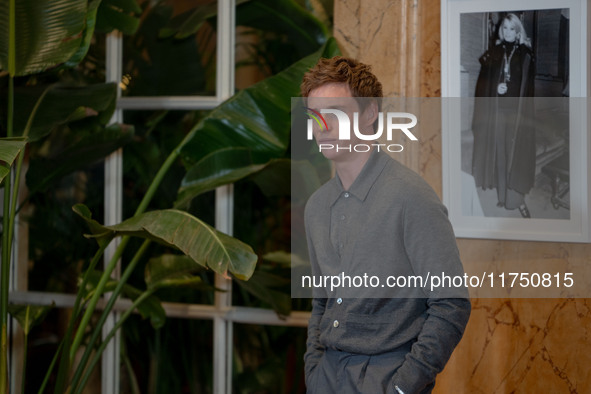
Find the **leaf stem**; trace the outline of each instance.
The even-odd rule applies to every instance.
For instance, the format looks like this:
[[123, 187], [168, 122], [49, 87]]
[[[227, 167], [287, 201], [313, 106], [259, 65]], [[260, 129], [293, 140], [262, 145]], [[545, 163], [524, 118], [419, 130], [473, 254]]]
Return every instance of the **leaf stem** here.
[[[72, 343], [69, 354], [69, 360], [72, 362], [78, 349], [80, 346], [91, 317], [95, 310], [97, 304], [111, 275], [129, 242], [129, 236], [123, 236], [120, 243], [105, 270], [85, 311]], [[173, 164], [179, 157], [181, 148], [189, 141], [196, 132], [198, 126], [194, 126], [181, 142], [169, 155], [158, 171], [135, 212], [133, 218], [145, 212], [155, 193], [162, 181], [164, 177]], [[122, 277], [119, 284], [123, 285], [126, 281]], [[110, 300], [116, 301], [116, 297], [113, 294]], [[102, 323], [96, 326], [101, 327]], [[100, 352], [96, 354], [100, 355]]]
[[[70, 351], [70, 360], [74, 359], [75, 354], [81, 343], [88, 324], [106, 284], [129, 242], [129, 236], [123, 236], [120, 243], [105, 270], [90, 301], [76, 333]], [[193, 128], [178, 146], [172, 151], [158, 171], [138, 207], [133, 217], [135, 217], [145, 212], [155, 193], [167, 172], [178, 157], [181, 148], [189, 139], [188, 137], [194, 133], [197, 128]]]
[[[27, 358], [28, 342], [28, 336], [29, 332], [28, 328], [24, 334], [24, 338], [23, 349], [24, 353], [23, 360], [22, 374], [21, 389], [21, 393], [23, 394], [25, 393], [26, 377]], [[26, 315], [26, 320], [25, 327], [28, 327], [29, 321], [28, 323], [30, 311], [30, 305], [27, 306]]]
[[108, 243], [105, 243], [100, 245], [89, 265], [80, 285], [72, 312], [65, 335], [57, 351], [53, 361], [49, 369], [47, 370], [44, 385], [45, 385], [51, 374], [59, 353], [63, 352], [64, 355], [61, 359], [55, 386], [57, 393], [65, 386], [67, 377], [70, 377], [70, 359], [66, 356], [69, 352], [71, 341], [77, 320], [81, 312], [82, 297], [83, 291], [80, 289], [84, 289], [92, 271], [103, 255]]
[[[0, 389], [4, 392], [8, 392], [8, 367], [7, 363], [8, 349], [7, 329], [8, 315], [9, 277], [11, 257], [11, 244], [9, 235], [10, 231], [9, 213], [10, 201], [11, 177], [9, 176], [5, 178], [4, 187], [3, 221], [2, 246], [2, 259], [0, 263], [0, 330]], [[8, 70], [9, 78], [8, 101], [7, 126], [7, 137], [12, 137], [13, 131], [14, 101], [14, 77], [16, 69], [15, 63], [16, 45], [16, 32], [15, 19], [16, 0], [9, 0], [8, 35]]]
[[122, 239], [112, 258], [101, 277], [94, 294], [88, 304], [71, 345], [69, 357], [70, 363], [73, 361], [76, 353], [81, 344], [84, 334], [101, 295], [109, 279], [131, 237], [125, 236]]
[[102, 327], [106, 320], [120, 294], [122, 291], [124, 285], [127, 281], [150, 244], [152, 241], [145, 240], [130, 263], [125, 270], [116, 287], [111, 294], [108, 302], [104, 309], [98, 322], [95, 326], [90, 340], [87, 345], [83, 355], [76, 369], [71, 385], [72, 388], [76, 388], [76, 386], [92, 352], [94, 345], [102, 331]]
[[102, 353], [117, 331], [136, 308], [146, 299], [153, 294], [156, 288], [152, 288], [147, 290], [135, 300], [131, 307], [122, 315], [101, 344], [95, 353], [83, 377], [79, 386], [76, 391], [70, 390], [68, 391], [76, 394], [81, 393], [92, 372], [92, 371], [100, 358]]

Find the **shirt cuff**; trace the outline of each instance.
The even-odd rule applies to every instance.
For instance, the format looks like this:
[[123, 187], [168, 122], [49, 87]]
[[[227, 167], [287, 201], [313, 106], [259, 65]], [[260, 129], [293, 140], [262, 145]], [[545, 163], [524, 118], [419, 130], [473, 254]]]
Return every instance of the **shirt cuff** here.
[[433, 381], [422, 371], [418, 368], [411, 368], [407, 360], [396, 372], [392, 378], [392, 386], [394, 389], [394, 394], [400, 394], [400, 391], [405, 394], [419, 393]]

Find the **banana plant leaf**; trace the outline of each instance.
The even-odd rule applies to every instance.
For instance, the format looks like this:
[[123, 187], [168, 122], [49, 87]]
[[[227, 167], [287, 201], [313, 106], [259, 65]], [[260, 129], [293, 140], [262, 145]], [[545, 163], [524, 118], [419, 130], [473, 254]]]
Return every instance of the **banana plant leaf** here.
[[330, 33], [324, 24], [303, 8], [294, 0], [252, 0], [237, 7], [236, 18], [236, 26], [245, 26], [280, 34], [285, 34], [289, 43], [293, 46], [297, 56], [301, 58], [311, 53], [310, 49], [314, 50], [320, 47], [326, 40]]
[[[305, 56], [322, 45], [329, 35], [328, 29], [310, 13], [305, 10], [295, 0], [236, 0], [236, 25], [250, 27], [260, 30], [273, 32], [275, 34], [285, 34], [287, 42], [295, 47], [295, 56], [300, 58]], [[196, 33], [206, 20], [216, 24], [217, 4], [215, 3], [200, 5], [172, 19], [168, 27], [160, 29], [159, 36], [164, 37], [173, 36], [178, 39], [186, 38]]]
[[194, 275], [204, 271], [203, 267], [196, 265], [190, 257], [182, 255], [165, 254], [161, 256], [150, 259], [146, 265], [144, 276], [148, 289], [157, 289], [165, 287], [171, 287], [188, 286], [204, 290], [213, 290], [214, 287], [202, 281], [201, 277]]
[[186, 207], [194, 197], [205, 192], [212, 190], [221, 185], [232, 183], [264, 168], [267, 160], [263, 155], [263, 159], [254, 157], [252, 150], [244, 147], [221, 149], [206, 156], [188, 170], [181, 184], [175, 204], [176, 207]]
[[101, 3], [101, 0], [92, 0], [88, 2], [88, 7], [85, 19], [85, 26], [82, 37], [81, 43], [76, 51], [64, 64], [65, 67], [75, 67], [87, 54], [94, 35], [98, 8]]
[[[279, 316], [288, 316], [291, 312], [291, 297], [289, 291], [290, 279], [284, 275], [280, 275], [268, 272], [257, 270], [248, 281], [237, 281], [236, 283], [246, 291], [270, 306]], [[287, 289], [288, 292], [277, 290], [280, 286]]]
[[[209, 20], [213, 23], [215, 23], [214, 19], [217, 15], [217, 10], [218, 6], [217, 2], [211, 2], [209, 3], [196, 5], [196, 8], [189, 10], [171, 19], [169, 24], [165, 27], [159, 30], [159, 38], [167, 38], [173, 36], [177, 39], [182, 39], [191, 36], [197, 32], [205, 22]], [[248, 0], [236, 0], [236, 6], [238, 6]]]
[[104, 229], [102, 225], [92, 218], [92, 214], [90, 210], [86, 205], [82, 204], [77, 204], [72, 208], [75, 213], [84, 219], [90, 231], [94, 236], [99, 246], [104, 247], [108, 245], [115, 236], [112, 232]]
[[141, 14], [142, 10], [136, 0], [101, 0], [98, 9], [96, 24], [97, 31], [105, 33], [109, 33], [114, 30], [118, 30], [126, 35], [131, 35], [135, 33], [139, 27], [140, 21], [139, 15]]
[[69, 60], [83, 44], [84, 31], [86, 26], [86, 18], [88, 11], [88, 0], [16, 0], [14, 25], [16, 30], [15, 61], [15, 70], [9, 70], [8, 60], [10, 15], [8, 1], [1, 1], [0, 6], [0, 68], [7, 70], [14, 76], [20, 76], [40, 72]]
[[119, 224], [111, 226], [102, 226], [89, 217], [89, 209], [79, 203], [72, 208], [76, 213], [89, 223], [94, 234], [87, 237], [100, 239], [123, 235], [134, 236], [152, 240], [161, 244], [180, 250], [198, 264], [211, 269], [218, 274], [227, 275], [231, 273], [239, 279], [246, 280], [252, 275], [257, 261], [257, 255], [253, 252], [251, 247], [238, 240], [216, 230], [202, 221], [186, 212], [171, 209], [148, 212], [129, 219]]
[[51, 159], [35, 157], [30, 159], [30, 166], [26, 175], [26, 179], [30, 195], [39, 192], [43, 192], [50, 186], [56, 183], [62, 177], [74, 171], [85, 167], [103, 159], [111, 153], [122, 147], [131, 141], [134, 134], [134, 130], [132, 126], [117, 124], [113, 124], [95, 133], [83, 136], [78, 142], [72, 145], [60, 153], [58, 157]]
[[48, 306], [21, 305], [13, 304], [8, 304], [8, 311], [13, 318], [17, 320], [25, 335], [29, 334], [31, 329], [36, 325], [42, 322], [45, 317], [54, 306], [56, 304], [52, 303], [52, 305]]
[[[49, 89], [39, 106], [31, 125], [28, 136], [31, 142], [36, 141], [46, 136], [57, 126], [87, 118], [95, 119], [99, 125], [106, 125], [110, 120], [116, 105], [116, 83], [104, 83], [84, 86], [51, 85], [53, 86], [24, 87], [15, 89], [15, 106], [14, 131], [15, 135], [22, 135], [32, 110], [45, 90]], [[1, 111], [6, 111], [6, 97], [0, 96]], [[1, 113], [5, 117], [5, 112]]]
[[289, 196], [291, 193], [291, 180], [292, 160], [286, 159], [274, 159], [269, 162], [262, 170], [251, 175], [249, 179], [250, 179], [259, 187], [263, 194], [269, 197], [274, 196]]
[[[177, 206], [182, 205], [200, 193], [252, 174], [259, 171], [273, 159], [284, 156], [288, 147], [291, 124], [291, 97], [299, 96], [299, 87], [304, 73], [322, 57], [331, 57], [340, 53], [335, 40], [331, 37], [324, 46], [312, 55], [307, 56], [280, 73], [239, 92], [216, 108], [192, 130], [190, 136], [181, 149], [181, 154], [188, 169], [187, 174], [182, 182]], [[232, 159], [228, 152], [240, 152], [239, 157]], [[250, 150], [250, 156], [245, 151]]]
[[304, 260], [300, 257], [294, 254], [289, 253], [284, 251], [274, 251], [265, 254], [261, 257], [265, 260], [285, 267], [289, 267], [301, 265], [310, 265], [309, 261]]
[[[150, 295], [137, 306], [138, 311], [143, 318], [149, 318], [153, 327], [157, 329], [163, 326], [166, 318], [165, 312], [159, 299], [155, 295]], [[90, 299], [95, 291], [98, 284], [104, 272], [98, 271], [93, 271], [88, 274], [88, 279], [84, 288], [80, 290], [82, 297], [87, 300]], [[125, 283], [122, 288], [122, 292], [124, 296], [134, 301], [145, 292]], [[104, 292], [112, 292], [118, 286], [118, 281], [112, 279], [109, 280], [104, 288]]]
[[211, 81], [215, 81], [215, 77], [211, 72], [211, 65], [215, 70], [215, 44], [212, 50], [204, 49], [195, 37], [181, 40], [171, 38], [165, 39], [158, 37], [158, 31], [170, 21], [174, 12], [173, 7], [163, 2], [159, 2], [145, 11], [136, 34], [125, 42], [126, 62], [124, 72], [132, 76], [124, 91], [124, 95], [135, 96], [192, 95], [210, 95], [215, 94], [215, 87], [211, 87]]
[[[106, 33], [116, 29], [125, 34], [134, 34], [139, 24], [139, 14], [141, 9], [135, 0], [17, 0], [15, 10], [16, 48], [15, 70], [9, 70], [15, 76], [27, 75], [41, 72], [58, 65], [69, 67], [75, 66], [86, 56], [96, 29]], [[0, 69], [8, 70], [9, 32], [10, 18], [9, 1], [1, 1], [0, 6]]]
[[23, 150], [26, 145], [26, 139], [22, 138], [0, 138], [0, 184], [8, 174], [14, 161], [15, 161], [19, 153]]

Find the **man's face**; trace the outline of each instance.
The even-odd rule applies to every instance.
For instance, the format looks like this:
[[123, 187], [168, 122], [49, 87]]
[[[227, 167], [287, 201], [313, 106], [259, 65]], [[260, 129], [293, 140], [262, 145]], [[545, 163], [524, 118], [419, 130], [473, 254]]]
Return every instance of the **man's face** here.
[[[353, 97], [347, 83], [328, 83], [310, 91], [307, 102], [308, 107], [318, 112], [322, 109], [336, 109], [342, 111], [347, 114], [353, 127], [354, 112], [359, 113], [359, 130], [363, 133], [373, 133], [373, 124], [378, 114], [370, 104], [361, 114], [358, 103]], [[321, 128], [315, 122], [313, 128], [314, 137], [318, 145], [325, 144], [336, 147], [332, 149], [322, 149], [322, 152], [326, 158], [335, 161], [345, 160], [352, 154], [359, 154], [355, 152], [350, 152], [346, 149], [339, 149], [342, 147], [348, 147], [364, 142], [357, 138], [351, 129], [351, 140], [339, 140], [339, 124], [335, 115], [331, 114], [323, 114], [328, 129]], [[377, 113], [372, 115], [372, 111]], [[339, 150], [336, 149], [338, 144]]]

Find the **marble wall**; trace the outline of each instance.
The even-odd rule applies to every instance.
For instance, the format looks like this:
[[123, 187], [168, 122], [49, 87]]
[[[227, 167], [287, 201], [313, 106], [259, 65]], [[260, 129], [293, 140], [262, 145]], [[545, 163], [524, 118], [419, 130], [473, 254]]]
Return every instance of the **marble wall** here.
[[[587, 393], [591, 391], [591, 299], [472, 299], [473, 311], [463, 339], [443, 372], [438, 378], [435, 393]], [[371, 65], [383, 84], [385, 96], [436, 97], [441, 95], [440, 56], [440, 0], [335, 0], [335, 24], [334, 33], [344, 53]], [[484, 261], [495, 261], [508, 264], [517, 260], [529, 264], [551, 261], [555, 263], [581, 267], [591, 267], [591, 245], [561, 243], [457, 239], [464, 264], [471, 264]], [[421, 144], [398, 159], [421, 174], [441, 196], [441, 129], [422, 130]]]

